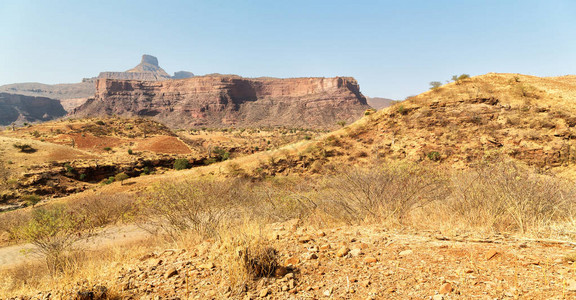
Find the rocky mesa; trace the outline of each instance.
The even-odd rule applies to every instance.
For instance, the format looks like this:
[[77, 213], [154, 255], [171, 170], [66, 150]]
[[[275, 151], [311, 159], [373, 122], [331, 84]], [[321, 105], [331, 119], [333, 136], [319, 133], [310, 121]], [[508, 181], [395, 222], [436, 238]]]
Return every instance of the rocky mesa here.
[[287, 79], [269, 78], [244, 78], [233, 75], [210, 75], [184, 79], [159, 81], [135, 81], [108, 79], [98, 79], [95, 96], [69, 114], [75, 117], [116, 115], [121, 116], [148, 116], [173, 128], [210, 127], [219, 127], [284, 126], [314, 128], [334, 127], [337, 122], [342, 121], [351, 122], [357, 119], [369, 108], [356, 80], [349, 77], [319, 78], [291, 78]]

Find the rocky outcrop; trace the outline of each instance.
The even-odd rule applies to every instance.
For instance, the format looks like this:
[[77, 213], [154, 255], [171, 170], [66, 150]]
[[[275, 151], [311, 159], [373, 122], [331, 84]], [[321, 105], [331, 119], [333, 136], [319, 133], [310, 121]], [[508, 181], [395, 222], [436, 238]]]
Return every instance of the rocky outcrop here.
[[5, 93], [0, 93], [0, 125], [5, 126], [12, 124], [12, 123], [21, 124], [25, 122], [29, 122], [48, 121], [66, 115], [66, 112], [58, 100], [42, 97], [34, 97], [22, 95]]
[[222, 127], [235, 126], [239, 127], [262, 126], [293, 126], [311, 128], [333, 127], [338, 121], [353, 121], [360, 117], [367, 108], [366, 99], [360, 92], [358, 83], [352, 78], [343, 77], [327, 78], [293, 78], [289, 79], [263, 78], [250, 79], [231, 75], [223, 76], [204, 76], [178, 80], [156, 81], [135, 81], [100, 79], [97, 84], [97, 89], [95, 97], [73, 111], [71, 115], [80, 117], [85, 116], [110, 115], [127, 116], [148, 116], [174, 128], [184, 128], [204, 126], [211, 127]]

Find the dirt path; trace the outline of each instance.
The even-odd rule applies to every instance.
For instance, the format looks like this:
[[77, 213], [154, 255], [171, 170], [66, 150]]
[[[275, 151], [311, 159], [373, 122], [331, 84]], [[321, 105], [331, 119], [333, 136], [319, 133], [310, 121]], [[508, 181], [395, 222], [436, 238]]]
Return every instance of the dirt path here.
[[[100, 247], [107, 246], [120, 245], [143, 239], [149, 236], [149, 233], [134, 225], [124, 225], [120, 226], [110, 227], [100, 232], [95, 236], [79, 242], [78, 246], [85, 249], [96, 249]], [[21, 244], [4, 247], [0, 247], [0, 268], [9, 267], [19, 264], [36, 260], [43, 259], [42, 255], [35, 252], [36, 247], [31, 244]]]

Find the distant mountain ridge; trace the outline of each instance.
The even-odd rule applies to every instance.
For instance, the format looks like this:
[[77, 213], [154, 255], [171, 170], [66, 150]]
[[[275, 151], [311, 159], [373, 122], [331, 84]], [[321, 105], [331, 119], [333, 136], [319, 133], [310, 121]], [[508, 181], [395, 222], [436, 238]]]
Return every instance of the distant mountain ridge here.
[[391, 106], [392, 105], [397, 101], [395, 100], [386, 98], [376, 97], [367, 97], [366, 96], [368, 105], [369, 105], [375, 109], [379, 110], [380, 109]]
[[159, 66], [158, 59], [152, 55], [143, 54], [140, 64], [135, 67], [124, 72], [101, 72], [98, 77], [100, 79], [110, 79], [129, 80], [152, 81], [157, 81], [173, 79], [189, 78], [194, 76], [194, 74], [190, 72], [184, 71], [175, 72], [174, 77], [170, 76], [166, 71]]

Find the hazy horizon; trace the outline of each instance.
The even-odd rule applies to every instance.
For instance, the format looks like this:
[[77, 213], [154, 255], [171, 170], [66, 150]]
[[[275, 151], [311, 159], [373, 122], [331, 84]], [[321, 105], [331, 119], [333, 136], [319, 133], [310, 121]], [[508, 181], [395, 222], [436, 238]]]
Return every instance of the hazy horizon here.
[[301, 1], [279, 2], [257, 1], [237, 2], [215, 1], [151, 1], [129, 2], [106, 1], [92, 2], [57, 1], [3, 1], [0, 5], [0, 33], [4, 46], [0, 48], [0, 85], [25, 82], [56, 83], [75, 83], [104, 71], [124, 71], [138, 64], [142, 54], [154, 55], [169, 74], [183, 70], [199, 75], [214, 73], [233, 74], [248, 77], [319, 77], [352, 76], [358, 80], [362, 93], [367, 96], [400, 99], [428, 90], [430, 81], [445, 81], [455, 74], [479, 75], [491, 72], [516, 73], [539, 76], [558, 76], [576, 73], [576, 43], [573, 38], [576, 27], [576, 2], [566, 1], [365, 1], [356, 3], [348, 1]]

